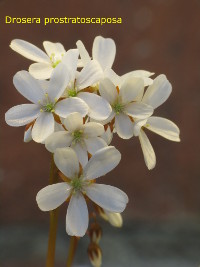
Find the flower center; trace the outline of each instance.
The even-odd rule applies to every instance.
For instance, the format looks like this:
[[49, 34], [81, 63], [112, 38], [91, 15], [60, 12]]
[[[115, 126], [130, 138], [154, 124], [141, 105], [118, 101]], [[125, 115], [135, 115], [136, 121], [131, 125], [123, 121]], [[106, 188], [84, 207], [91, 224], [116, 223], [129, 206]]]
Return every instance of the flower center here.
[[76, 143], [80, 142], [82, 138], [83, 131], [82, 130], [78, 130], [72, 133], [73, 137], [73, 142]]
[[70, 185], [73, 187], [74, 191], [80, 191], [82, 188], [82, 180], [79, 178], [73, 178], [75, 179], [71, 180]]
[[120, 103], [118, 102], [114, 104], [113, 107], [115, 113], [118, 114], [122, 112], [124, 108], [124, 106]]
[[68, 96], [70, 97], [74, 97], [78, 94], [77, 93], [75, 89], [69, 89], [68, 92]]
[[43, 108], [44, 111], [47, 112], [54, 112], [54, 104], [52, 103], [47, 103]]
[[52, 53], [50, 57], [50, 59], [52, 63], [52, 67], [55, 68], [61, 61], [64, 54], [59, 55], [55, 55], [55, 53]]
[[52, 67], [55, 68], [61, 61], [62, 60], [57, 60], [57, 61], [52, 63]]

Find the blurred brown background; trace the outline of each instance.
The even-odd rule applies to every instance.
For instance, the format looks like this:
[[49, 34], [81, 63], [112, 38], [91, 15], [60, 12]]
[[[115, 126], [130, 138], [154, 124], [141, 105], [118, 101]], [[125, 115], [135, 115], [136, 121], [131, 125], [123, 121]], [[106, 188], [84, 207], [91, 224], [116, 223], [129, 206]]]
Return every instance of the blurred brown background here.
[[[21, 1], [0, 1], [0, 45], [1, 61], [0, 65], [1, 111], [1, 184], [1, 227], [25, 224], [41, 224], [47, 228], [48, 222], [48, 214], [40, 211], [37, 206], [35, 199], [37, 192], [48, 183], [48, 179], [50, 156], [43, 146], [32, 142], [27, 144], [23, 142], [23, 127], [16, 128], [7, 126], [4, 121], [4, 113], [12, 106], [27, 102], [15, 89], [12, 82], [13, 75], [20, 70], [27, 70], [31, 62], [13, 51], [8, 47], [11, 40], [17, 38], [31, 42], [42, 49], [42, 42], [46, 40], [62, 43], [66, 49], [75, 48], [76, 40], [81, 39], [91, 55], [91, 49], [94, 38], [98, 35], [112, 38], [116, 41], [117, 51], [113, 69], [120, 75], [133, 70], [142, 69], [151, 71], [158, 75], [162, 73], [166, 74], [173, 87], [173, 91], [167, 102], [156, 110], [155, 114], [173, 120], [181, 129], [181, 143], [173, 143], [154, 134], [148, 134], [157, 156], [157, 164], [154, 170], [148, 171], [145, 165], [138, 139], [122, 140], [115, 136], [113, 143], [122, 153], [122, 160], [119, 166], [100, 182], [114, 185], [122, 189], [128, 194], [130, 201], [124, 215], [125, 221], [163, 222], [176, 221], [183, 223], [187, 221], [194, 223], [200, 222], [200, 147], [199, 143], [200, 125], [200, 0], [143, 0], [79, 1], [49, 0]], [[5, 16], [22, 17], [54, 17], [122, 17], [123, 24], [108, 24], [101, 26], [97, 24], [53, 24], [45, 26], [41, 24], [4, 24]], [[62, 210], [62, 227], [63, 227], [66, 209], [66, 205]], [[1, 266], [18, 266], [9, 264]], [[133, 266], [128, 264], [122, 266]]]

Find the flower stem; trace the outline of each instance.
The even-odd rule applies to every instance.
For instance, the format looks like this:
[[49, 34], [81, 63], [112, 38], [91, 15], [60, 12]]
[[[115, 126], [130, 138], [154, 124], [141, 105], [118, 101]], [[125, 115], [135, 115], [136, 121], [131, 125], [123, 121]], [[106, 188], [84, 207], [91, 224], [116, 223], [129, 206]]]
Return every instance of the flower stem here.
[[[55, 254], [56, 240], [56, 236], [58, 220], [58, 207], [57, 209], [50, 211], [50, 221], [49, 232], [48, 247], [46, 263], [46, 267], [53, 267], [54, 265]], [[50, 171], [50, 173], [49, 184], [53, 184], [57, 182], [58, 180], [57, 169], [54, 162], [53, 155], [52, 157]]]
[[66, 267], [71, 267], [74, 257], [78, 242], [78, 238], [74, 236], [71, 236], [70, 241], [69, 250], [68, 254]]

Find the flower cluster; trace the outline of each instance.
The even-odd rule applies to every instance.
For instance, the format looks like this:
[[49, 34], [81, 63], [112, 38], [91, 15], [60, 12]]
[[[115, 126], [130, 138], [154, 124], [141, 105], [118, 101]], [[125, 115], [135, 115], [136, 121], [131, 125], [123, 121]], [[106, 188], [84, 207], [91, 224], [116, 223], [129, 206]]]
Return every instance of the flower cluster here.
[[146, 165], [150, 169], [155, 168], [156, 160], [154, 151], [146, 134], [146, 130], [150, 130], [172, 141], [179, 141], [179, 128], [172, 122], [164, 118], [153, 116], [154, 110], [166, 101], [173, 90], [165, 75], [160, 75], [153, 79], [153, 73], [141, 70], [133, 71], [121, 76], [117, 75], [112, 68], [116, 52], [115, 42], [111, 39], [99, 36], [94, 39], [91, 58], [83, 43], [79, 40], [76, 44], [77, 48], [66, 51], [61, 43], [54, 43], [46, 41], [43, 43], [46, 53], [35, 46], [25, 41], [17, 39], [11, 42], [11, 48], [25, 57], [36, 62], [30, 65], [29, 71], [19, 71], [13, 78], [14, 85], [19, 92], [32, 103], [19, 105], [8, 110], [5, 116], [6, 123], [12, 126], [25, 126], [24, 142], [33, 141], [44, 144], [47, 150], [53, 153], [55, 164], [61, 174], [62, 182], [47, 186], [38, 192], [36, 200], [40, 209], [44, 211], [53, 210], [65, 202], [69, 202], [66, 219], [66, 230], [69, 235], [76, 236], [83, 236], [88, 229], [89, 219], [87, 204], [91, 199], [97, 213], [113, 225], [118, 227], [122, 225], [121, 213], [125, 208], [128, 202], [127, 194], [115, 187], [96, 183], [96, 179], [113, 170], [120, 163], [121, 155], [116, 148], [110, 145], [115, 132], [121, 139], [129, 139], [133, 137], [139, 137]]

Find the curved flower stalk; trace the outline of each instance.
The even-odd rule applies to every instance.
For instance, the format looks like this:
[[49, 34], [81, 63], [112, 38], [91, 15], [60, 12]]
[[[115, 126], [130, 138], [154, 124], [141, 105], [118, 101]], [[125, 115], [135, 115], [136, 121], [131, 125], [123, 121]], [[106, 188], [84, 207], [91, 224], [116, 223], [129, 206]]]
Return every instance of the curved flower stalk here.
[[[136, 120], [133, 125], [134, 129], [134, 135], [139, 137], [140, 142], [144, 156], [145, 162], [148, 169], [153, 169], [156, 164], [156, 158], [155, 153], [151, 144], [144, 130], [147, 129], [158, 134], [159, 135], [167, 139], [172, 141], [179, 142], [180, 140], [180, 131], [176, 124], [169, 120], [164, 118], [152, 116], [148, 118], [143, 120]], [[167, 79], [165, 75], [159, 75], [154, 81], [152, 85], [148, 87], [142, 99], [142, 103], [150, 105], [154, 110], [166, 101], [171, 93], [172, 89], [171, 85]]]
[[38, 63], [34, 63], [29, 66], [29, 71], [34, 78], [43, 80], [44, 79], [49, 79], [51, 76], [52, 72], [65, 57], [66, 53], [65, 49], [61, 43], [53, 43], [48, 41], [44, 41], [43, 44], [46, 53], [41, 50], [41, 49], [30, 43], [26, 41], [18, 39], [14, 39], [11, 43], [10, 46], [13, 50], [25, 57]]
[[104, 124], [108, 123], [114, 120], [114, 126], [117, 133], [120, 137], [124, 139], [130, 139], [133, 135], [133, 124], [131, 118], [138, 118], [142, 119], [147, 117], [151, 115], [153, 111], [152, 107], [144, 103], [138, 101], [144, 90], [144, 84], [142, 78], [129, 77], [124, 80], [120, 87], [116, 87], [110, 80], [106, 78], [100, 82], [99, 91], [102, 97], [106, 99], [110, 104], [112, 108], [111, 114], [106, 121], [102, 122]]
[[75, 150], [79, 160], [83, 168], [87, 164], [88, 160], [88, 152], [92, 155], [96, 153], [100, 149], [107, 146], [107, 143], [100, 137], [104, 132], [104, 128], [102, 124], [94, 122], [90, 122], [83, 124], [83, 119], [80, 113], [70, 113], [64, 121], [64, 126], [66, 130], [62, 131], [58, 131], [49, 136], [45, 141], [45, 145], [48, 151], [55, 153], [56, 149], [59, 148], [71, 147]]
[[56, 150], [54, 157], [55, 163], [58, 168], [68, 179], [68, 181], [48, 186], [39, 191], [36, 198], [39, 208], [43, 211], [53, 210], [59, 206], [69, 198], [70, 200], [67, 212], [66, 221], [66, 230], [69, 235], [74, 236], [81, 236], [85, 235], [88, 225], [88, 211], [85, 198], [86, 196], [99, 206], [111, 212], [122, 212], [125, 208], [128, 201], [128, 197], [124, 192], [117, 188], [112, 186], [100, 184], [96, 184], [94, 180], [106, 174], [117, 166], [121, 158], [119, 151], [113, 147], [106, 147], [101, 149], [93, 155], [89, 161], [83, 169], [82, 173], [80, 173], [78, 157], [72, 148], [61, 148]]

